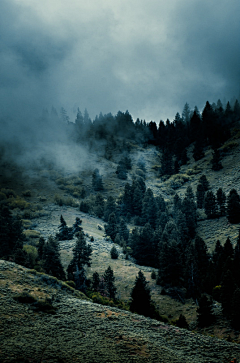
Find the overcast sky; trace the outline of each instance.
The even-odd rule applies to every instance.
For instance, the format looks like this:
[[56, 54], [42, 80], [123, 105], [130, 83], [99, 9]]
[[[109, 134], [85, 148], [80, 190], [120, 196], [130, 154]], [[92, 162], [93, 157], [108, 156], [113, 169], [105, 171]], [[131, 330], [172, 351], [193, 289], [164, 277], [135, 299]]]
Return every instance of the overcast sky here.
[[196, 105], [201, 109], [207, 100], [215, 103], [219, 98], [227, 100], [240, 95], [240, 0], [234, 0], [78, 0], [0, 0], [0, 88], [1, 112], [32, 113], [39, 108], [55, 106], [57, 108], [64, 106], [73, 122], [78, 106], [83, 112], [86, 107], [93, 119], [100, 111], [104, 113], [129, 110], [135, 120], [137, 117], [148, 120], [173, 119], [177, 111], [182, 112], [184, 104], [188, 102], [192, 108]]

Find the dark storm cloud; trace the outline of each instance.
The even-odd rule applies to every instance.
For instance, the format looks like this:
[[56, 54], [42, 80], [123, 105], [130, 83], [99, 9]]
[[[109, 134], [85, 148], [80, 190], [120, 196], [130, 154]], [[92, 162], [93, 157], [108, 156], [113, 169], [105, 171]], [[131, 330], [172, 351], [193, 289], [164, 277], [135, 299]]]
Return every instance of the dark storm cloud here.
[[65, 107], [73, 121], [78, 105], [83, 111], [86, 106], [92, 118], [101, 111], [105, 113], [129, 110], [133, 116], [143, 118], [147, 120], [172, 119], [177, 111], [181, 112], [186, 101], [192, 108], [197, 104], [201, 110], [206, 100], [213, 102], [220, 98], [229, 99], [234, 96], [239, 96], [240, 72], [239, 67], [240, 49], [239, 0], [212, 0], [171, 0], [167, 2], [162, 0], [102, 1], [93, 0], [64, 2], [59, 0], [46, 1], [26, 0], [2, 0], [0, 6], [0, 89], [1, 111], [20, 113], [30, 115], [38, 108]]

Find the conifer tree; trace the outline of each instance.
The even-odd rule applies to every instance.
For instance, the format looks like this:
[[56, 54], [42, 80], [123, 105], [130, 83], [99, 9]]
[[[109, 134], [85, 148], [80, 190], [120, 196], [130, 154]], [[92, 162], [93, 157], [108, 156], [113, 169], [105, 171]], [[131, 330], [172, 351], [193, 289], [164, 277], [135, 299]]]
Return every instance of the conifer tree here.
[[214, 319], [213, 308], [213, 304], [212, 299], [208, 299], [208, 297], [204, 294], [200, 296], [199, 302], [199, 306], [197, 310], [198, 316], [198, 324], [202, 327], [211, 325]]
[[66, 223], [66, 222], [61, 214], [60, 219], [60, 225], [58, 227], [59, 231], [60, 232], [56, 234], [56, 238], [59, 240], [63, 241], [64, 240], [69, 240], [73, 238], [73, 235], [72, 228], [69, 228]]
[[73, 225], [72, 230], [73, 235], [74, 235], [79, 232], [82, 231], [82, 226], [81, 228], [82, 220], [78, 217], [77, 216]]
[[[76, 284], [80, 290], [81, 290], [85, 283], [85, 278], [84, 267], [85, 265], [90, 266], [91, 266], [91, 257], [92, 249], [90, 245], [87, 245], [85, 237], [83, 232], [81, 231], [80, 231], [75, 245], [73, 249], [73, 257], [67, 269], [68, 276], [68, 280], [72, 280], [76, 282]], [[81, 277], [81, 282], [80, 280]]]
[[115, 299], [116, 295], [116, 290], [117, 290], [114, 284], [115, 279], [113, 271], [110, 266], [105, 270], [105, 271], [103, 276], [107, 292], [110, 299]]
[[94, 291], [98, 291], [100, 282], [100, 277], [98, 273], [99, 272], [95, 272], [93, 273], [92, 282], [92, 290]]
[[207, 179], [206, 175], [204, 173], [199, 179], [199, 184], [200, 182], [203, 186], [205, 191], [209, 190], [210, 187], [209, 182]]
[[226, 196], [222, 189], [223, 188], [219, 188], [217, 191], [217, 201], [219, 208], [220, 215], [223, 216], [226, 214]]
[[225, 272], [222, 279], [221, 288], [221, 295], [222, 311], [225, 316], [229, 317], [231, 316], [232, 302], [233, 295], [236, 288], [235, 282], [232, 274], [230, 270], [229, 270]]
[[110, 254], [112, 259], [118, 259], [118, 257], [119, 255], [117, 250], [115, 246], [114, 245], [110, 251]]
[[232, 297], [231, 308], [231, 319], [232, 325], [235, 329], [239, 330], [240, 326], [240, 308], [239, 310], [240, 302], [240, 287], [236, 288], [234, 292]]
[[239, 223], [240, 221], [240, 199], [239, 195], [236, 190], [237, 189], [231, 189], [231, 190], [227, 198], [227, 217], [230, 223]]
[[136, 276], [135, 284], [132, 290], [131, 295], [131, 299], [130, 310], [133, 312], [146, 316], [151, 316], [151, 299], [150, 290], [147, 285], [147, 282], [144, 275], [140, 270], [137, 277]]
[[114, 198], [112, 196], [108, 196], [107, 199], [105, 206], [104, 213], [104, 221], [108, 222], [110, 214], [114, 213], [116, 218], [116, 212], [117, 212], [116, 208], [116, 204]]
[[129, 236], [129, 231], [127, 227], [127, 225], [122, 217], [120, 220], [120, 224], [118, 226], [118, 232], [120, 236], [120, 238], [121, 238], [126, 242], [128, 242]]
[[65, 280], [65, 274], [61, 261], [60, 256], [59, 243], [57, 239], [55, 239], [51, 236], [50, 235], [47, 242], [44, 246], [43, 250], [43, 254], [42, 256], [44, 260], [44, 263], [43, 265], [45, 272], [61, 280]]
[[200, 209], [202, 209], [204, 205], [204, 202], [205, 190], [202, 184], [200, 182], [197, 186], [197, 191], [196, 195], [197, 199], [197, 207]]
[[45, 241], [43, 237], [40, 237], [39, 240], [37, 247], [38, 253], [38, 258], [41, 260], [43, 256], [44, 247], [45, 243]]
[[193, 153], [193, 157], [195, 161], [197, 161], [201, 159], [205, 156], [203, 148], [203, 144], [202, 140], [198, 139], [197, 139], [194, 145]]
[[104, 208], [105, 204], [104, 199], [102, 195], [103, 194], [97, 193], [95, 200], [94, 213], [96, 214], [98, 218], [102, 218], [104, 214]]
[[215, 196], [212, 191], [208, 191], [206, 194], [204, 202], [204, 206], [205, 212], [208, 218], [215, 218], [217, 215], [217, 209], [216, 200]]
[[118, 226], [116, 218], [115, 213], [111, 213], [109, 216], [108, 223], [109, 224], [105, 225], [104, 224], [105, 230], [106, 235], [111, 237], [112, 241], [114, 242], [116, 236], [118, 232]]
[[223, 167], [221, 162], [220, 153], [218, 149], [214, 149], [213, 157], [211, 161], [212, 165], [212, 170], [217, 171], [221, 170]]

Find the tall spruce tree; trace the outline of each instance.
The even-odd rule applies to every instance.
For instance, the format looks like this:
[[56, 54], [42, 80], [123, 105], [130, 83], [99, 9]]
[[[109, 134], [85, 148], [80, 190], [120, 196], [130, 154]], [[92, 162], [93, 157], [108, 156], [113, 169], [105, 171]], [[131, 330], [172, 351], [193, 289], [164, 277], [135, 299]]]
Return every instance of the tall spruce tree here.
[[150, 289], [148, 288], [146, 279], [142, 271], [139, 271], [137, 278], [136, 276], [135, 284], [131, 292], [131, 297], [130, 310], [133, 312], [146, 316], [151, 316], [152, 307]]
[[217, 214], [217, 208], [216, 199], [214, 193], [212, 191], [208, 191], [206, 194], [204, 202], [204, 206], [205, 212], [207, 216], [209, 219], [214, 218], [216, 218]]
[[81, 231], [80, 231], [75, 245], [73, 249], [73, 257], [70, 263], [67, 268], [68, 278], [68, 280], [74, 280], [78, 289], [83, 290], [85, 289], [85, 282], [86, 278], [84, 270], [85, 265], [90, 266], [91, 266], [91, 257], [92, 249], [90, 245], [87, 245], [85, 237], [83, 232]]
[[239, 195], [236, 190], [237, 189], [231, 189], [231, 190], [227, 198], [227, 217], [230, 223], [234, 223], [232, 224], [239, 223], [240, 221], [240, 199]]
[[222, 189], [223, 188], [219, 188], [217, 191], [217, 201], [219, 208], [219, 212], [220, 216], [224, 216], [226, 213], [226, 196]]
[[59, 243], [57, 239], [55, 239], [51, 236], [50, 236], [46, 244], [44, 244], [43, 253], [42, 258], [43, 256], [44, 263], [43, 265], [45, 272], [61, 280], [65, 280], [65, 273], [61, 262], [60, 255]]
[[108, 295], [110, 299], [115, 299], [116, 297], [116, 290], [117, 290], [114, 284], [115, 279], [113, 271], [111, 267], [109, 266], [105, 271], [103, 276], [105, 285]]

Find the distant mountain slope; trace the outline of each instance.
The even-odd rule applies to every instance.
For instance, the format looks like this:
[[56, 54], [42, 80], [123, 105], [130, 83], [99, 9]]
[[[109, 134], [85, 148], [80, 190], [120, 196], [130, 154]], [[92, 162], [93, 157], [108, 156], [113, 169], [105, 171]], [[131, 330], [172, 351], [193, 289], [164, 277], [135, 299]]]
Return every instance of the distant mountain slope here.
[[[185, 330], [166, 325], [157, 321], [114, 308], [94, 304], [77, 291], [78, 297], [74, 296], [74, 291], [55, 279], [46, 275], [36, 274], [32, 271], [10, 262], [0, 261], [0, 312], [1, 316], [0, 329], [0, 361], [6, 363], [40, 363], [104, 362], [108, 363], [119, 362], [182, 362], [197, 363], [206, 362], [210, 363], [229, 362], [234, 358], [240, 359], [240, 346], [231, 343], [206, 336], [202, 336]], [[29, 299], [28, 303], [22, 301], [25, 292]], [[48, 307], [43, 308], [41, 301], [48, 302]]]

